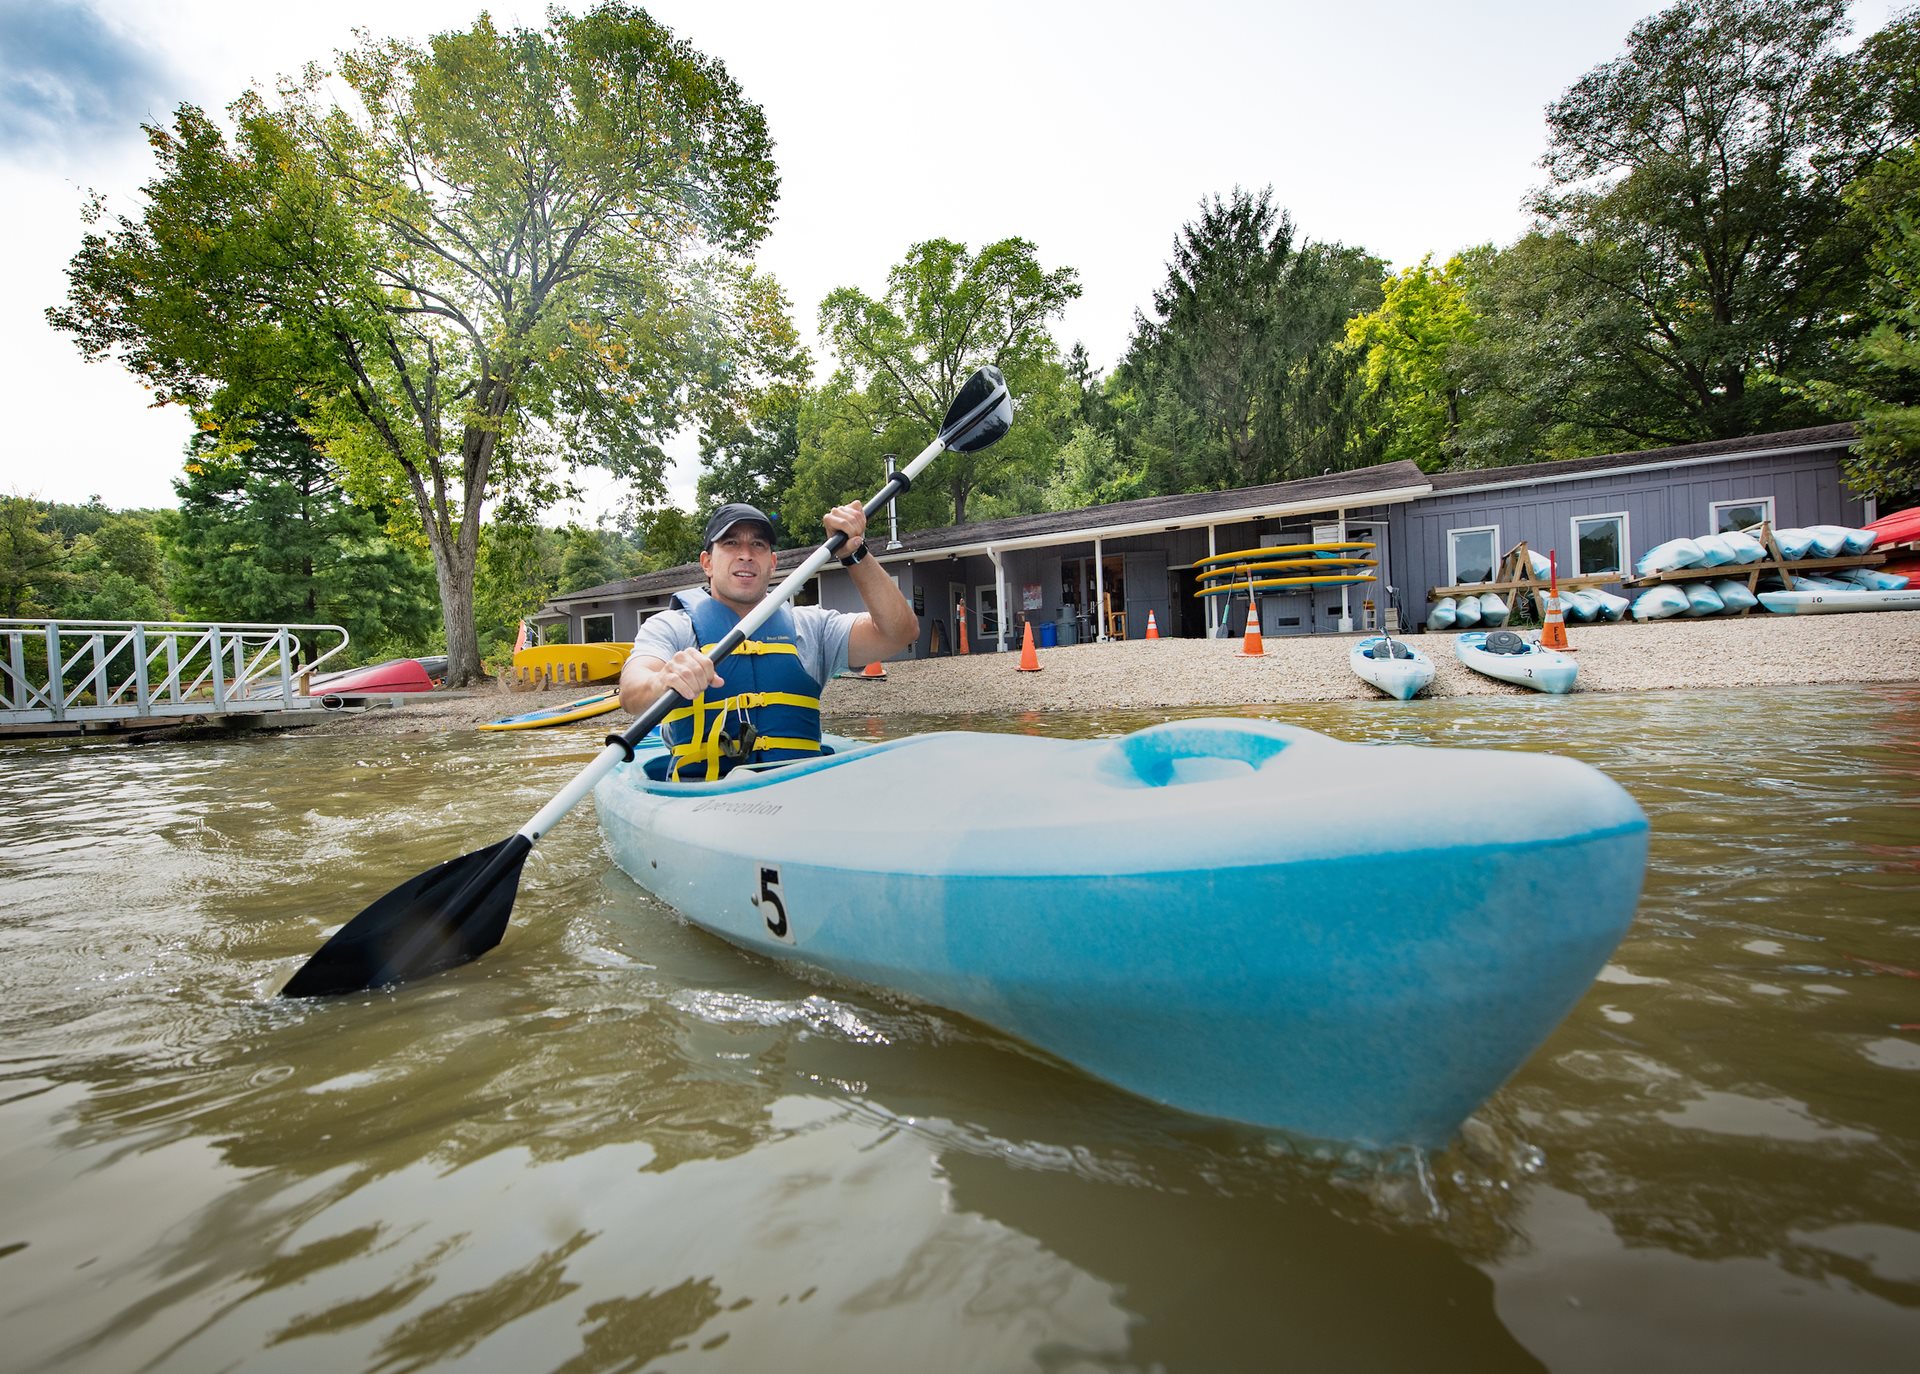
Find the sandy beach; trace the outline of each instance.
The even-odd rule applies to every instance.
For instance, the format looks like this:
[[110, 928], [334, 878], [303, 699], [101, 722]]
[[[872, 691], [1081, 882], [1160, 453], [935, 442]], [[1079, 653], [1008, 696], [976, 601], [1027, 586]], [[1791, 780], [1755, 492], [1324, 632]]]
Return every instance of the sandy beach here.
[[[1018, 651], [888, 663], [885, 679], [839, 679], [822, 698], [826, 717], [923, 713], [1085, 711], [1385, 698], [1353, 676], [1347, 665], [1348, 636], [1267, 638], [1260, 658], [1241, 657], [1239, 639], [1131, 641], [1040, 650], [1040, 672], [1018, 672]], [[1572, 626], [1568, 633], [1581, 669], [1576, 692], [1633, 692], [1811, 684], [1920, 682], [1920, 611], [1688, 620]], [[310, 728], [322, 732], [422, 733], [458, 729], [590, 695], [599, 688], [571, 686], [540, 692], [510, 692], [503, 686], [402, 698], [402, 705], [340, 715]], [[1428, 697], [1528, 693], [1465, 670], [1453, 657], [1451, 633], [1409, 637], [1436, 662]], [[565, 728], [603, 733], [628, 718], [617, 712]]]

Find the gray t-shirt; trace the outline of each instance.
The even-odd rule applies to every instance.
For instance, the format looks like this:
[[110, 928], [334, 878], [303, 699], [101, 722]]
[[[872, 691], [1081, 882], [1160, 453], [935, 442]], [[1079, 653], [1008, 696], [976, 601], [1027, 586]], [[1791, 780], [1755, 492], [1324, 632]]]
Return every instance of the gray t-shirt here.
[[[795, 645], [801, 666], [823, 688], [848, 667], [848, 645], [855, 614], [817, 606], [788, 607], [795, 629]], [[672, 607], [643, 622], [634, 642], [633, 655], [666, 661], [683, 648], [699, 648], [689, 612]], [[723, 680], [727, 675], [724, 660], [718, 670]]]

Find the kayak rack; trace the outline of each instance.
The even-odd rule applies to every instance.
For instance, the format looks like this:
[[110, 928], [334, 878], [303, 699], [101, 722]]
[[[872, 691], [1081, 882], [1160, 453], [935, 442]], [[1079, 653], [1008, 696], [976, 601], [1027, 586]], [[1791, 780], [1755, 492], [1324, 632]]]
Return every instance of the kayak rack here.
[[[1628, 587], [1648, 587], [1662, 584], [1703, 580], [1744, 580], [1747, 590], [1757, 596], [1760, 578], [1769, 574], [1776, 576], [1785, 590], [1796, 591], [1795, 574], [1877, 567], [1886, 562], [1887, 554], [1878, 548], [1863, 554], [1789, 559], [1781, 549], [1768, 522], [1763, 522], [1745, 531], [1760, 540], [1765, 554], [1759, 561], [1743, 564], [1723, 564], [1712, 568], [1694, 567], [1672, 570], [1625, 579]], [[1747, 616], [1756, 607], [1749, 604], [1730, 614], [1737, 617]]]
[[[346, 648], [349, 633], [338, 625], [188, 622], [0, 619], [0, 729], [12, 734], [81, 733], [90, 728], [110, 729], [322, 709], [319, 700], [305, 695], [303, 683], [311, 672]], [[307, 661], [301, 636], [311, 643], [338, 640]]]

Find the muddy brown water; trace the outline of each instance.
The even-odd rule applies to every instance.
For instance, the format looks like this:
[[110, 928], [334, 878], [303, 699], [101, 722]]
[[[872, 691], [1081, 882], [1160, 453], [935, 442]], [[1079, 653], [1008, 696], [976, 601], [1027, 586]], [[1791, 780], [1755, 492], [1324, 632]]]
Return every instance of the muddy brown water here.
[[[1577, 1011], [1443, 1153], [1373, 1156], [1191, 1118], [1138, 1100], [950, 1012], [798, 977], [685, 927], [612, 867], [587, 804], [535, 851], [503, 946], [479, 962], [403, 990], [295, 1005], [271, 995], [329, 928], [405, 876], [514, 830], [594, 753], [599, 729], [385, 738], [288, 736], [130, 747], [89, 742], [0, 747], [0, 1367], [9, 1370], [743, 1370], [1782, 1369], [1899, 1367], [1920, 1341], [1920, 687], [1874, 687], [1262, 707], [1258, 713], [1355, 740], [1564, 751], [1602, 767], [1635, 794], [1655, 826], [1649, 885], [1630, 935]], [[867, 738], [941, 727], [1111, 734], [1181, 713], [839, 721]]]

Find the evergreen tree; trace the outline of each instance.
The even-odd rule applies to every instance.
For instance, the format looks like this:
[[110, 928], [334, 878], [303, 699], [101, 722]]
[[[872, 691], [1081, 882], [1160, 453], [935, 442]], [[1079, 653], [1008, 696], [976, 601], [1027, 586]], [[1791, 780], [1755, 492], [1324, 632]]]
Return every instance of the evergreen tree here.
[[181, 519], [172, 554], [175, 592], [183, 609], [194, 619], [276, 623], [338, 624], [350, 632], [360, 658], [391, 647], [421, 652], [430, 646], [436, 621], [433, 570], [420, 547], [387, 531], [380, 515], [352, 503], [342, 491], [336, 471], [292, 416], [274, 414], [255, 418], [236, 444], [237, 425], [228, 426], [226, 440], [204, 433], [192, 443], [184, 477], [174, 484], [181, 501]]
[[1126, 428], [1126, 445], [1158, 490], [1207, 490], [1281, 480], [1375, 462], [1378, 446], [1366, 421], [1367, 400], [1359, 356], [1343, 346], [1347, 320], [1378, 305], [1385, 264], [1360, 250], [1337, 244], [1296, 244], [1294, 222], [1274, 201], [1271, 187], [1254, 194], [1236, 187], [1229, 197], [1203, 200], [1199, 218], [1181, 228], [1164, 283], [1154, 294], [1154, 319], [1138, 316], [1121, 383], [1139, 399]]

